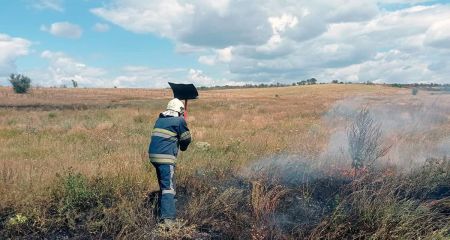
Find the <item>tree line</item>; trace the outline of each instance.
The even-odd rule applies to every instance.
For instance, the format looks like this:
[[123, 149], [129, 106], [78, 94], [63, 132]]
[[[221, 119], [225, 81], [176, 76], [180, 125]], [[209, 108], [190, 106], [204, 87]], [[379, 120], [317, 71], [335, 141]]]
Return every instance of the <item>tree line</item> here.
[[[265, 88], [280, 87], [299, 86], [321, 84], [326, 84], [326, 82], [320, 82], [319, 84], [317, 78], [310, 78], [302, 81], [287, 83], [262, 83], [256, 84], [234, 85], [212, 86], [203, 86], [197, 87], [201, 90], [224, 89], [252, 88]], [[23, 74], [11, 74], [8, 79], [11, 84], [13, 88], [14, 92], [21, 94], [23, 93], [27, 93], [31, 87], [31, 79]], [[384, 84], [392, 87], [405, 88], [419, 88], [431, 90], [441, 90], [450, 91], [450, 84], [424, 83], [410, 83], [406, 84], [395, 83], [391, 84]], [[328, 83], [335, 84], [352, 84], [352, 82], [345, 82], [337, 80], [333, 80]], [[73, 88], [78, 88], [78, 82], [72, 79], [71, 82]], [[375, 84], [369, 81], [364, 83], [357, 83], [371, 85]], [[66, 84], [59, 86], [61, 88], [67, 88]], [[115, 85], [114, 88], [118, 88]]]

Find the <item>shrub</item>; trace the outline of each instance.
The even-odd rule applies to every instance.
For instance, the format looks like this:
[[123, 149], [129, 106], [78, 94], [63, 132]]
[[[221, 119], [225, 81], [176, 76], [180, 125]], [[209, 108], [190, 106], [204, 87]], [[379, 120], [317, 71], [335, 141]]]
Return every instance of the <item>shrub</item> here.
[[57, 114], [55, 112], [51, 112], [49, 113], [48, 114], [48, 118], [51, 119], [56, 118]]
[[71, 81], [73, 86], [73, 88], [77, 88], [78, 86], [78, 82], [72, 79]]
[[18, 74], [11, 74], [9, 80], [13, 87], [15, 93], [20, 93], [20, 94], [28, 92], [28, 91], [31, 86], [31, 79], [28, 77], [24, 75]]
[[402, 88], [403, 87], [402, 84], [395, 83], [390, 85], [392, 86], [390, 87]]
[[63, 181], [63, 196], [62, 194], [64, 205], [64, 210], [74, 209], [83, 210], [88, 209], [93, 206], [97, 205], [98, 201], [96, 193], [89, 187], [87, 179], [82, 174], [77, 174], [69, 173]]
[[412, 88], [412, 95], [414, 95], [414, 96], [418, 94], [419, 89], [417, 88]]
[[367, 108], [363, 108], [357, 115], [354, 121], [347, 130], [348, 141], [349, 145], [349, 151], [352, 161], [352, 166], [356, 169], [363, 168], [369, 166], [376, 160], [384, 156], [388, 152], [389, 148], [382, 145], [382, 133], [380, 124], [375, 121]]

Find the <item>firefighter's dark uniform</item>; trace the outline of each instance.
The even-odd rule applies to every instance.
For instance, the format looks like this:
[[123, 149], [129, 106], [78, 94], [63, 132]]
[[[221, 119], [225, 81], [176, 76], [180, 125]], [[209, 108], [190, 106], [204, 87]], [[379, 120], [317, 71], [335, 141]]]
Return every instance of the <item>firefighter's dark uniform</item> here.
[[175, 198], [174, 172], [176, 163], [176, 158], [178, 154], [178, 150], [185, 151], [190, 143], [191, 141], [191, 135], [187, 126], [187, 124], [183, 117], [166, 116], [161, 113], [152, 131], [151, 140], [148, 151], [150, 160], [155, 167], [161, 192], [159, 205], [160, 207], [160, 219], [173, 219], [176, 217]]

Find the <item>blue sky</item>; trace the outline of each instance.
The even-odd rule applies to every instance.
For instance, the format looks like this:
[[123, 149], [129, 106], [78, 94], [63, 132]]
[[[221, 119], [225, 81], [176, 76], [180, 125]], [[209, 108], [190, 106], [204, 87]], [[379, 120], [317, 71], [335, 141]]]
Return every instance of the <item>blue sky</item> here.
[[209, 0], [167, 0], [163, 1], [115, 0], [108, 1], [88, 0], [71, 1], [67, 0], [0, 0], [0, 85], [8, 85], [7, 76], [11, 73], [23, 73], [31, 77], [34, 85], [47, 86], [70, 85], [71, 78], [77, 80], [80, 86], [91, 87], [166, 87], [167, 81], [188, 82], [206, 86], [230, 84], [292, 82], [314, 77], [326, 83], [334, 79], [357, 82], [427, 82], [450, 83], [450, 7], [450, 1], [360, 0], [307, 1], [303, 0], [263, 1]]

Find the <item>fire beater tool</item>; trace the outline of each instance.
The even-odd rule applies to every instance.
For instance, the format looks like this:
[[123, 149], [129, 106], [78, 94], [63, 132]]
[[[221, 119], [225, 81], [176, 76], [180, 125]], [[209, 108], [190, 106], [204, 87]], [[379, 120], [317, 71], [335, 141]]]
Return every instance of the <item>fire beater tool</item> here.
[[178, 98], [180, 100], [184, 100], [185, 106], [184, 118], [187, 119], [188, 101], [189, 100], [198, 98], [198, 92], [196, 88], [193, 84], [180, 84], [168, 82], [173, 92], [174, 96], [174, 98]]

